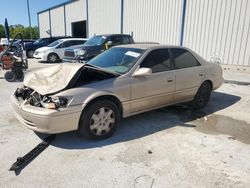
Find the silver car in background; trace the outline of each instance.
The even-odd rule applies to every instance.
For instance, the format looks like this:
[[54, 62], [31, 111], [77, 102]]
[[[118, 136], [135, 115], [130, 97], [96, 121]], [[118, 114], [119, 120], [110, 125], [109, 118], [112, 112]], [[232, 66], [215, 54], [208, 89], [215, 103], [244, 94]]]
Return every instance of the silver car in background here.
[[220, 65], [208, 62], [191, 50], [186, 48], [175, 46], [169, 46], [154, 44], [133, 44], [114, 47], [99, 55], [85, 64], [63, 64], [55, 66], [52, 68], [45, 68], [29, 74], [24, 81], [24, 87], [18, 88], [11, 97], [14, 110], [18, 119], [29, 128], [38, 132], [54, 134], [67, 131], [78, 130], [80, 134], [92, 139], [102, 139], [111, 136], [118, 124], [120, 119], [151, 110], [171, 105], [191, 101], [193, 108], [202, 108], [208, 103], [211, 92], [221, 86], [222, 82], [222, 70]]

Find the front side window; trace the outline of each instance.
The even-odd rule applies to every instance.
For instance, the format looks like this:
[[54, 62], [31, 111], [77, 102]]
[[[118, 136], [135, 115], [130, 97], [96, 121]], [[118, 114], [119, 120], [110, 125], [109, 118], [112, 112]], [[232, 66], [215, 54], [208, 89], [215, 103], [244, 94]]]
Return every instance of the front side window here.
[[173, 48], [172, 50], [171, 48], [171, 50], [173, 57], [174, 61], [174, 65], [175, 69], [180, 69], [192, 67], [198, 66], [200, 65], [198, 61], [196, 59], [191, 53], [184, 49]]
[[153, 73], [159, 72], [168, 71], [172, 69], [172, 65], [168, 50], [169, 49], [156, 49], [158, 50], [154, 50], [148, 54], [149, 55], [145, 58], [140, 67], [142, 67], [151, 68]]
[[52, 43], [47, 46], [49, 47], [53, 47], [57, 46], [64, 41], [60, 40], [56, 40], [58, 41], [52, 42]]
[[106, 40], [107, 37], [105, 36], [95, 36], [89, 39], [89, 40], [84, 43], [84, 45], [91, 46], [103, 45]]

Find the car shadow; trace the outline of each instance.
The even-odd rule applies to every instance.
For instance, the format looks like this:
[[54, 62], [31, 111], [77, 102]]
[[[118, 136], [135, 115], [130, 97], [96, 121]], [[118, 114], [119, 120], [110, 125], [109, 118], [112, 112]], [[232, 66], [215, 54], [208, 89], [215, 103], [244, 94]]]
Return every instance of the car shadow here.
[[[192, 128], [196, 126], [187, 124], [189, 122], [206, 116], [228, 107], [238, 102], [241, 98], [238, 96], [233, 95], [219, 92], [213, 92], [211, 99], [209, 103], [206, 107], [201, 110], [194, 110], [185, 105], [177, 105], [159, 109], [133, 116], [122, 120], [115, 133], [113, 136], [107, 139], [98, 141], [92, 140], [88, 140], [77, 135], [77, 131], [74, 131], [66, 133], [57, 134], [55, 140], [50, 144], [56, 147], [67, 149], [83, 149], [100, 147], [141, 138], [176, 126], [180, 126], [188, 128]], [[44, 135], [37, 134], [40, 137], [44, 137]]]

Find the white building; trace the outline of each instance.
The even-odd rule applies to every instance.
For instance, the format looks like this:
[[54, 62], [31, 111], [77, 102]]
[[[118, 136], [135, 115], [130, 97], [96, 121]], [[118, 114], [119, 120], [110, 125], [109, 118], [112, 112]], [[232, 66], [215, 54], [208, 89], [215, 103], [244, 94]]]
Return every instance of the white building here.
[[158, 42], [165, 44], [183, 45], [192, 49], [208, 60], [212, 58], [219, 58], [223, 64], [230, 64], [246, 66], [250, 66], [250, 0], [72, 0], [67, 2], [40, 12], [38, 12], [38, 21], [40, 37], [57, 36], [91, 37], [95, 34], [124, 33], [132, 34], [136, 42]]

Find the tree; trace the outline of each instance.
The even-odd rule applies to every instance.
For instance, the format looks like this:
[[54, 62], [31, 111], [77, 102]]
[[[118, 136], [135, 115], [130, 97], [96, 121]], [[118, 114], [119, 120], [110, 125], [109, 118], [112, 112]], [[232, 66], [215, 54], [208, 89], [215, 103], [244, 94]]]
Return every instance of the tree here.
[[[23, 38], [26, 39], [30, 39], [30, 30], [31, 28], [32, 38], [34, 39], [38, 39], [39, 37], [39, 33], [38, 28], [37, 26], [33, 27], [29, 28], [31, 27], [24, 27], [23, 25], [19, 24], [15, 25], [11, 25], [9, 26], [10, 34], [10, 38], [13, 38], [17, 35], [15, 34], [21, 33]], [[0, 24], [0, 38], [5, 38], [4, 26]]]
[[5, 38], [4, 26], [0, 24], [0, 38]]

